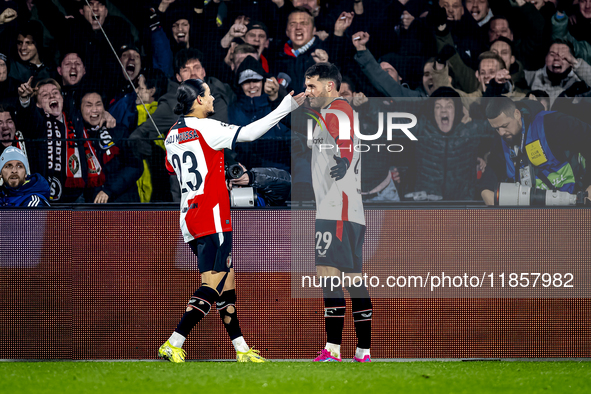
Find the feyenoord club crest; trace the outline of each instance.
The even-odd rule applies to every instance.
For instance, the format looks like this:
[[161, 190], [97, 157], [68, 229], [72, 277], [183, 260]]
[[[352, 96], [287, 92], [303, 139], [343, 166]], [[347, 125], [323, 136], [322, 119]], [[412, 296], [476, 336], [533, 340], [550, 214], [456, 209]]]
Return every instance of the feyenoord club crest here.
[[73, 155], [69, 158], [68, 162], [68, 166], [70, 171], [74, 176], [79, 171], [80, 167], [80, 163], [78, 158], [76, 155]]
[[230, 252], [228, 257], [227, 258], [226, 263], [228, 268], [231, 268], [232, 264], [232, 261], [231, 252]]
[[96, 162], [96, 159], [93, 154], [89, 153], [86, 156], [88, 160], [88, 170], [89, 174], [97, 174], [100, 172], [99, 169], [100, 165]]

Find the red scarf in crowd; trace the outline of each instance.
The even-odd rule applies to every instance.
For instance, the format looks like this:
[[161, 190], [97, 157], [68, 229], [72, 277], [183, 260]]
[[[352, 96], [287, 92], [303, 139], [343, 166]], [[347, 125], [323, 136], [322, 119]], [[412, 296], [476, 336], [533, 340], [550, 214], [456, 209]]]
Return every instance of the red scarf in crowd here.
[[260, 57], [260, 61], [263, 68], [265, 72], [269, 73], [269, 67], [267, 59], [261, 54]]
[[[105, 179], [105, 175], [97, 158], [92, 143], [88, 140], [88, 136], [85, 129], [82, 130], [82, 134], [84, 153], [84, 159], [87, 160], [87, 182], [85, 182], [83, 176], [81, 168], [81, 159], [80, 152], [76, 138], [76, 134], [72, 122], [67, 119], [65, 113], [63, 115], [66, 128], [67, 145], [66, 154], [66, 176], [65, 187], [72, 188], [96, 187], [104, 185]], [[51, 130], [48, 130], [49, 137]]]

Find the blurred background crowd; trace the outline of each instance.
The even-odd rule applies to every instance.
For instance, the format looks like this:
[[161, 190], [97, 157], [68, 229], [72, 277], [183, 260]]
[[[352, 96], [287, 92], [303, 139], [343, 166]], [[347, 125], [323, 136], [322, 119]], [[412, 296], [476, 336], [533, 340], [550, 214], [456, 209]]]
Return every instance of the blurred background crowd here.
[[[504, 96], [541, 103], [546, 110], [557, 109], [590, 123], [591, 66], [591, 0], [196, 0], [0, 0], [0, 151], [14, 145], [26, 153], [31, 173], [41, 174], [50, 184], [52, 203], [160, 202], [179, 201], [178, 183], [165, 171], [163, 139], [176, 120], [173, 110], [179, 83], [190, 78], [205, 79], [214, 96], [215, 119], [242, 126], [269, 114], [289, 91], [304, 92], [304, 73], [314, 62], [336, 63], [343, 77], [340, 93], [360, 115], [360, 126], [367, 135], [378, 129], [379, 113], [408, 111], [417, 114], [418, 123], [412, 130], [419, 141], [409, 141], [404, 134], [372, 142], [390, 144], [400, 139], [404, 152], [372, 151], [362, 155], [362, 191], [367, 199], [386, 201], [410, 199], [449, 200], [479, 200], [476, 182], [486, 168], [487, 154], [496, 135], [483, 114], [483, 99]], [[287, 119], [253, 144], [238, 144], [235, 152], [226, 154], [226, 162], [243, 164], [248, 176], [242, 184], [258, 187], [266, 205], [283, 205], [288, 200], [312, 200], [305, 129]], [[279, 196], [267, 187], [269, 178], [292, 182], [291, 190], [283, 188]]]

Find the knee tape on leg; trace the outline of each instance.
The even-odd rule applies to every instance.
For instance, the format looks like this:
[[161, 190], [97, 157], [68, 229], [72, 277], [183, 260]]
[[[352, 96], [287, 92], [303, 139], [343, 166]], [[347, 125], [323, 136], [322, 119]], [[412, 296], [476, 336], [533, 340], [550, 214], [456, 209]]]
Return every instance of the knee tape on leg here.
[[230, 290], [224, 292], [216, 303], [217, 309], [228, 334], [231, 340], [234, 340], [242, 335], [240, 327], [237, 316], [235, 304], [236, 300], [236, 294], [235, 290]]
[[211, 304], [215, 299], [217, 295], [213, 289], [202, 286], [197, 290], [188, 302], [187, 306], [195, 310], [201, 311], [204, 315], [208, 314], [211, 308]]
[[324, 317], [339, 317], [343, 318], [345, 316], [346, 306], [343, 289], [341, 288], [331, 290], [326, 288], [323, 288], [325, 311]]
[[220, 314], [220, 315], [225, 314], [231, 314], [235, 313], [236, 294], [235, 290], [224, 291], [224, 292], [216, 302], [216, 308]]
[[348, 287], [347, 290], [351, 297], [353, 317], [354, 322], [367, 321], [371, 321], [373, 313], [372, 305], [370, 297], [366, 287], [362, 286], [360, 287]]

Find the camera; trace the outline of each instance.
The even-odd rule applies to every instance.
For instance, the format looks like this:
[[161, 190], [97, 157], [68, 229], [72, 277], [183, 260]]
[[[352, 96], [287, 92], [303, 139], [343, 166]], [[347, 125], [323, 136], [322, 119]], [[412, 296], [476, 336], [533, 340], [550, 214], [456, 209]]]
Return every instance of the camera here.
[[250, 187], [244, 187], [240, 188], [233, 188], [230, 192], [230, 204], [232, 208], [251, 208], [256, 206], [256, 202], [258, 198], [257, 194], [254, 188]]
[[[256, 191], [251, 187], [237, 187], [230, 190], [229, 194], [231, 207], [236, 208], [247, 208], [256, 206], [257, 196]], [[242, 177], [245, 173], [244, 169], [239, 164], [225, 165], [225, 176], [227, 180], [238, 179]]]
[[230, 180], [233, 179], [237, 179], [243, 176], [244, 174], [244, 169], [238, 164], [234, 164], [227, 166], [226, 164], [225, 169], [225, 175], [226, 179]]
[[522, 185], [519, 183], [500, 183], [495, 193], [494, 200], [494, 205], [499, 206], [583, 206], [588, 193], [583, 191], [573, 194], [562, 191], [554, 191], [537, 189]]

